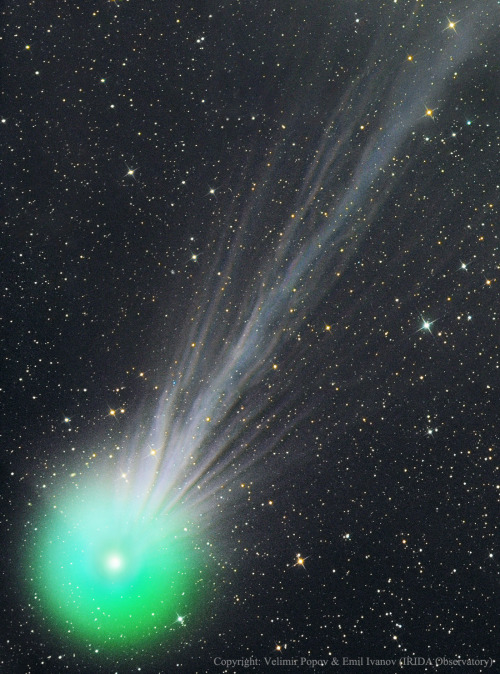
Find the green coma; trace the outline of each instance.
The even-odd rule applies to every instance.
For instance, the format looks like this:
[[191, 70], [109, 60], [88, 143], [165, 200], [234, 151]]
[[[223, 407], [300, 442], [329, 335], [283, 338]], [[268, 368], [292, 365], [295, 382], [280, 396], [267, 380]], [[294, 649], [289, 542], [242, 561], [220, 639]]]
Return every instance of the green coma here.
[[50, 622], [52, 632], [88, 648], [118, 651], [168, 637], [184, 625], [184, 616], [192, 611], [193, 589], [200, 578], [200, 569], [195, 569], [196, 553], [179, 515], [141, 516], [123, 500], [113, 500], [96, 490], [77, 500], [69, 498], [48, 516], [44, 516], [35, 533], [29, 564], [31, 591], [46, 622]]

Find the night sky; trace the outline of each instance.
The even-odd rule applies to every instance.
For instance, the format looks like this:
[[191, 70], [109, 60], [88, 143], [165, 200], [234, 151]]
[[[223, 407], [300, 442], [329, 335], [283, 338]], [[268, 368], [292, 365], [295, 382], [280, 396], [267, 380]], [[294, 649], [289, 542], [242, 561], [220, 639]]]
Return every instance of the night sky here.
[[0, 386], [2, 569], [0, 670], [9, 674], [56, 672], [111, 673], [353, 671], [494, 671], [498, 640], [498, 445], [500, 441], [500, 251], [499, 247], [500, 139], [500, 6], [497, 1], [331, 0], [192, 2], [31, 0], [3, 4], [2, 39], [2, 374]]

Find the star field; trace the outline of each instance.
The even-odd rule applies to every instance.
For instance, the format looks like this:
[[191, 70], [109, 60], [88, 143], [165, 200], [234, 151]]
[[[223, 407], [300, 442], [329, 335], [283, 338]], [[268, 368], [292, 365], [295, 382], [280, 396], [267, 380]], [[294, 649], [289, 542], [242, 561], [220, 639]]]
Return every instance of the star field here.
[[162, 672], [318, 671], [400, 671], [421, 657], [418, 671], [435, 672], [438, 658], [472, 660], [466, 671], [495, 671], [498, 636], [498, 395], [500, 390], [499, 195], [500, 105], [498, 3], [392, 1], [141, 3], [135, 1], [32, 0], [2, 8], [3, 245], [1, 334], [2, 538], [5, 547], [0, 663], [5, 672]]

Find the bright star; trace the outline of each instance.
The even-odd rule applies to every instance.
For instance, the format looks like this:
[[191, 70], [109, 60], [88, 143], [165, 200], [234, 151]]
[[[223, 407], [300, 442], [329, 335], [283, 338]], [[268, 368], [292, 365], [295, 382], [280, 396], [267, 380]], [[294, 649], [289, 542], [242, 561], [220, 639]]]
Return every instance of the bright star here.
[[182, 616], [178, 614], [176, 619], [172, 625], [178, 625], [182, 627], [185, 627], [185, 622], [186, 616]]
[[419, 332], [424, 330], [428, 332], [432, 335], [432, 329], [431, 331], [432, 326], [438, 319], [433, 320], [435, 321], [429, 321], [421, 317], [422, 319], [422, 323], [421, 327], [416, 331]]
[[295, 564], [292, 566], [301, 566], [304, 570], [308, 571], [307, 570], [305, 566], [305, 561], [310, 557], [307, 557], [303, 558], [300, 553], [297, 553], [296, 558], [297, 558]]
[[447, 30], [451, 30], [457, 34], [456, 27], [456, 26], [460, 21], [461, 20], [455, 21], [453, 21], [448, 18], [450, 17], [447, 17], [448, 24], [447, 25], [443, 30], [442, 32], [444, 32]]
[[136, 180], [135, 173], [137, 170], [137, 168], [133, 169], [131, 169], [126, 163], [127, 171], [127, 172], [124, 177], [131, 177], [135, 180]]
[[435, 119], [434, 114], [437, 109], [438, 108], [431, 109], [426, 107], [425, 113], [424, 117], [428, 117], [435, 121]]

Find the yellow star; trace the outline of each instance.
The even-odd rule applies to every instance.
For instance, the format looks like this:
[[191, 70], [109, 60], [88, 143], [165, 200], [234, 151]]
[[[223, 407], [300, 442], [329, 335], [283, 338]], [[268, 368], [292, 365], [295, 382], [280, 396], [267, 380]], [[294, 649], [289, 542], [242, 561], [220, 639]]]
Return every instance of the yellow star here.
[[303, 558], [300, 553], [297, 553], [296, 558], [297, 558], [295, 564], [292, 566], [301, 566], [305, 570], [307, 571], [305, 564], [306, 559], [308, 559], [308, 557]]
[[438, 109], [436, 108], [433, 109], [426, 107], [424, 116], [427, 117], [431, 118], [434, 122], [435, 120], [434, 112]]
[[[137, 168], [133, 169], [132, 169], [127, 165], [126, 164], [127, 170], [127, 174], [126, 172], [125, 177], [131, 177], [135, 180], [136, 180], [135, 173], [137, 170]], [[109, 0], [111, 1], [113, 0]]]
[[453, 21], [448, 18], [450, 17], [447, 17], [448, 24], [447, 25], [443, 30], [442, 32], [444, 32], [447, 30], [451, 30], [457, 34], [456, 27], [456, 26], [460, 21], [461, 20], [455, 21]]

